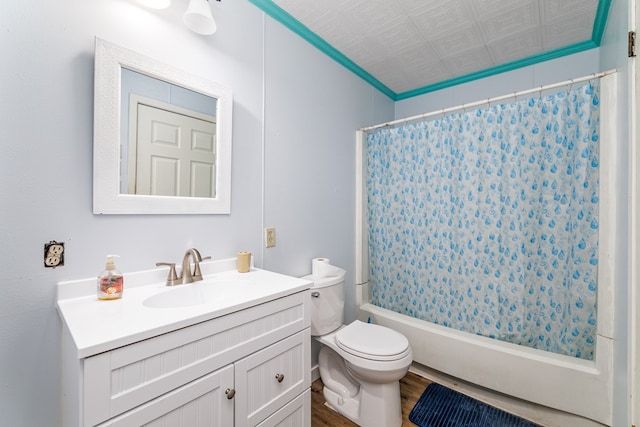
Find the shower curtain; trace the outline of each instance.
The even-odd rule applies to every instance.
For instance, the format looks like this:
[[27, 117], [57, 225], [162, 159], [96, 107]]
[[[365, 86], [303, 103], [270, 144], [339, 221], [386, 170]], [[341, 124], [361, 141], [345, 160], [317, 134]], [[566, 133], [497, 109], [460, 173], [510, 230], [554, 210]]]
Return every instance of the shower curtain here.
[[596, 332], [596, 298], [598, 255], [599, 82], [595, 81], [558, 92], [446, 115], [437, 119], [374, 131], [366, 137], [366, 182], [370, 277], [372, 302], [381, 307], [441, 325], [517, 344], [593, 361]]

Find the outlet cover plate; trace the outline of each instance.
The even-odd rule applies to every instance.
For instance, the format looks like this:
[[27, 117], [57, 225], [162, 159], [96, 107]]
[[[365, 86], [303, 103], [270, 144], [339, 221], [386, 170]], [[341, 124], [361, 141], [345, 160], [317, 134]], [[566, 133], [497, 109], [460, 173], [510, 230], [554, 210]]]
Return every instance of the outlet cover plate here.
[[47, 268], [53, 268], [65, 265], [64, 264], [64, 242], [58, 242], [54, 240], [44, 244], [44, 266]]

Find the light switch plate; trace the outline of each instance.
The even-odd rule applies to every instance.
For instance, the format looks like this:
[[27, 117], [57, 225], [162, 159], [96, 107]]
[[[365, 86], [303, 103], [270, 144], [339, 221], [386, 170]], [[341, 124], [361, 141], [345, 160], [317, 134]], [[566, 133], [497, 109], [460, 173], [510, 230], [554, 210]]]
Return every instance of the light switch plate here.
[[276, 243], [276, 231], [274, 226], [265, 228], [265, 247], [269, 248], [271, 247], [275, 247]]

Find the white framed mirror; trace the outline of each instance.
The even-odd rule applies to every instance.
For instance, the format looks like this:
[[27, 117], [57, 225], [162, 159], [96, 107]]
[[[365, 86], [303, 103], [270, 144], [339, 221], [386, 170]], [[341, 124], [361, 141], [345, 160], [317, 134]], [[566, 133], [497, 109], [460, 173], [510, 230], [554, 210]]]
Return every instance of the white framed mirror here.
[[96, 37], [95, 52], [93, 214], [230, 214], [232, 129], [232, 92], [230, 88], [184, 71]]

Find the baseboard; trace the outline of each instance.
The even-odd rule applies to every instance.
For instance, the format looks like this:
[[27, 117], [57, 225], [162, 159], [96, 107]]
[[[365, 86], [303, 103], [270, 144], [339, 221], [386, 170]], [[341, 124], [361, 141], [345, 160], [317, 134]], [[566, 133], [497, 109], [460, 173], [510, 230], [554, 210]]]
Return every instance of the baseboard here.
[[317, 364], [313, 366], [311, 370], [311, 382], [313, 382], [320, 378], [319, 367]]

